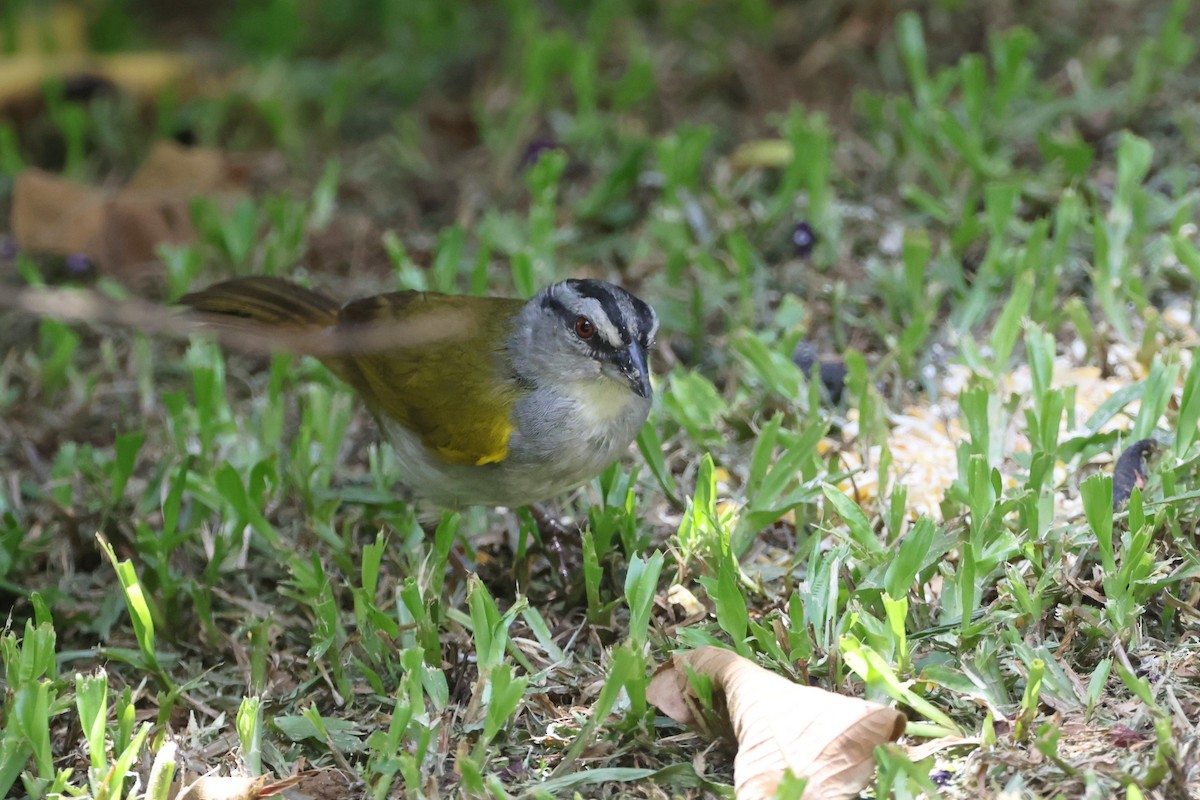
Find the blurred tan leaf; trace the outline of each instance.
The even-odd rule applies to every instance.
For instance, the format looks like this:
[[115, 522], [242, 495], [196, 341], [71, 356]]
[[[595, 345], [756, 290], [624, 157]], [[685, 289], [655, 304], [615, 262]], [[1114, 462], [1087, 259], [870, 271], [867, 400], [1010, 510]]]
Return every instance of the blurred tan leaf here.
[[301, 781], [301, 776], [293, 776], [268, 783], [266, 777], [202, 776], [181, 790], [174, 800], [257, 800], [278, 795], [282, 791], [295, 785]]
[[699, 599], [688, 589], [680, 584], [676, 583], [669, 588], [666, 598], [668, 602], [680, 606], [688, 616], [692, 616], [706, 613], [707, 609]]
[[100, 56], [81, 54], [51, 56], [31, 53], [0, 57], [0, 107], [39, 100], [45, 84], [52, 79], [67, 79], [88, 76], [110, 84], [142, 101], [151, 101], [168, 86], [189, 78], [193, 67], [191, 60], [179, 54], [160, 52], [144, 52]]
[[199, 147], [185, 147], [169, 141], [159, 141], [153, 148], [138, 170], [123, 189], [128, 192], [146, 192], [153, 191], [185, 193], [195, 195], [207, 195], [217, 192], [234, 191], [240, 188], [241, 178], [240, 171], [233, 167], [224, 153], [215, 149]]
[[133, 280], [152, 275], [158, 271], [159, 265], [156, 249], [159, 244], [185, 244], [195, 240], [195, 232], [190, 219], [189, 201], [192, 195], [184, 194], [128, 192], [121, 190], [106, 202], [104, 224], [85, 252], [101, 272], [121, 280]]
[[13, 191], [12, 232], [19, 246], [29, 250], [67, 255], [84, 251], [103, 225], [107, 193], [103, 190], [75, 183], [37, 169], [27, 169], [16, 177]]
[[190, 202], [200, 196], [224, 199], [236, 194], [243, 180], [239, 171], [232, 168], [223, 152], [201, 148], [185, 148], [170, 142], [159, 142], [127, 185], [115, 191], [78, 184], [32, 168], [18, 175], [13, 190], [12, 230], [18, 246], [31, 251], [65, 255], [84, 253], [102, 273], [124, 280], [139, 279], [158, 271], [157, 246], [164, 243], [180, 244], [192, 241], [196, 235], [190, 220]]
[[770, 799], [786, 770], [808, 779], [805, 798], [828, 800], [853, 797], [865, 786], [874, 769], [874, 747], [896, 740], [905, 731], [905, 715], [890, 707], [797, 684], [762, 668], [738, 654], [718, 647], [705, 647], [677, 656], [658, 670], [648, 689], [647, 697], [656, 707], [683, 724], [693, 724], [695, 699], [691, 694], [687, 669], [710, 676], [715, 692], [722, 692], [738, 745], [735, 761], [735, 783], [737, 800]]
[[27, 103], [40, 103], [44, 84], [53, 79], [69, 80], [85, 76], [113, 86], [144, 101], [152, 100], [167, 86], [188, 79], [193, 73], [193, 63], [185, 55], [166, 52], [143, 52], [97, 55], [88, 53], [86, 13], [77, 3], [59, 3], [49, 7], [36, 3], [26, 3], [17, 19], [14, 51], [0, 58], [0, 109]]
[[144, 101], [154, 100], [167, 86], [187, 82], [191, 79], [196, 64], [185, 55], [173, 52], [148, 51], [112, 54], [94, 58], [92, 64], [97, 75], [112, 82], [119, 90], [127, 92]]
[[263, 796], [262, 791], [265, 784], [265, 778], [213, 776], [202, 776], [186, 787], [177, 795], [176, 800], [256, 800]]
[[681, 670], [680, 657], [673, 657], [658, 667], [647, 688], [647, 700], [670, 718], [683, 725], [696, 725], [696, 717], [693, 711], [694, 698], [690, 694], [686, 670]]

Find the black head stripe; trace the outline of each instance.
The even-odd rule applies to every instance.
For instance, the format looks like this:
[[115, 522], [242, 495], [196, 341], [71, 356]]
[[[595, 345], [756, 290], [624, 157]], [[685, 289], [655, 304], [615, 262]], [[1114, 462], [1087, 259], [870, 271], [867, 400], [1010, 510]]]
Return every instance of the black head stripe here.
[[[580, 318], [580, 314], [568, 308], [564, 302], [554, 295], [553, 291], [547, 291], [541, 298], [541, 307], [557, 315], [567, 329], [574, 329], [576, 320]], [[594, 336], [585, 343], [594, 355], [613, 353], [614, 349], [602, 336]]]
[[[552, 292], [546, 292], [543, 296], [541, 302], [542, 308], [552, 312], [558, 316], [565, 326], [569, 329], [573, 328], [579, 316], [578, 312], [572, 310], [558, 297]], [[592, 350], [603, 349], [609, 349], [608, 342], [604, 342], [602, 336], [592, 337], [588, 343]]]
[[552, 311], [566, 320], [569, 316], [573, 322], [574, 316], [561, 300], [553, 292], [545, 292], [542, 296], [541, 304], [542, 308]]
[[657, 319], [651, 307], [637, 298], [633, 298], [633, 304], [634, 310], [637, 316], [637, 329], [643, 344], [647, 344], [649, 339], [656, 333], [657, 323]]
[[624, 310], [613, 291], [622, 291], [611, 285], [600, 281], [585, 279], [575, 279], [566, 281], [572, 290], [581, 297], [593, 299], [598, 302], [610, 321], [621, 337], [623, 344], [629, 344], [629, 325]]
[[[592, 320], [603, 333], [588, 339], [587, 344], [595, 354], [611, 354], [626, 347], [635, 340], [645, 347], [650, 345], [658, 326], [656, 315], [651, 307], [624, 289], [603, 281], [583, 279], [571, 279], [547, 288], [541, 295], [540, 306], [557, 316], [568, 329], [572, 329], [580, 315], [591, 316]], [[605, 319], [597, 319], [595, 313], [596, 304]], [[592, 312], [584, 311], [584, 306], [592, 306]], [[615, 334], [616, 342], [610, 341], [608, 337]]]

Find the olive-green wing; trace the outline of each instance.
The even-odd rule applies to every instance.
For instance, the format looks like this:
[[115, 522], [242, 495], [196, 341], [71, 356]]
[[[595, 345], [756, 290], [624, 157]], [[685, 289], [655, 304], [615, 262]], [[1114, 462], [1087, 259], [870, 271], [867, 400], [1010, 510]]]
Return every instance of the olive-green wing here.
[[513, 320], [524, 302], [517, 300], [400, 291], [349, 303], [339, 312], [338, 333], [362, 345], [355, 355], [345, 360], [339, 373], [358, 389], [376, 413], [385, 414], [419, 435], [425, 445], [451, 463], [480, 465], [502, 461], [507, 456], [507, 445], [512, 429], [511, 418], [518, 391], [505, 351]]

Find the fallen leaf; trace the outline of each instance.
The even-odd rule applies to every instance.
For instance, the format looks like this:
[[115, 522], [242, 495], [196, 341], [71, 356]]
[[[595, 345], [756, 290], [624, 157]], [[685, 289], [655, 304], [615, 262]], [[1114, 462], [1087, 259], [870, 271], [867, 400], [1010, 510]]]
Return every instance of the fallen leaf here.
[[647, 688], [647, 700], [670, 718], [683, 725], [693, 725], [695, 721], [688, 691], [688, 679], [685, 671], [681, 672], [676, 658], [674, 657], [658, 667]]
[[703, 604], [690, 590], [679, 583], [676, 583], [670, 586], [666, 596], [667, 601], [682, 608], [685, 614], [689, 616], [704, 615], [707, 610]]
[[235, 191], [241, 188], [243, 180], [242, 170], [232, 166], [224, 153], [216, 149], [201, 147], [186, 147], [170, 141], [159, 141], [154, 146], [143, 163], [123, 188], [123, 192], [171, 192], [193, 196]]
[[946, 750], [957, 748], [976, 748], [980, 746], [983, 738], [975, 737], [946, 736], [941, 738], [932, 739], [919, 745], [912, 745], [906, 748], [906, 755], [914, 763]]
[[104, 205], [109, 194], [103, 190], [76, 183], [36, 169], [27, 169], [17, 176], [14, 184], [11, 226], [17, 245], [23, 249], [67, 255], [84, 252], [103, 226], [106, 210]]
[[94, 73], [114, 84], [119, 90], [129, 93], [144, 103], [157, 100], [165, 88], [177, 84], [186, 84], [185, 89], [192, 88], [196, 73], [196, 64], [191, 58], [176, 52], [147, 51], [120, 53], [93, 58], [91, 68]]
[[258, 800], [262, 798], [277, 796], [280, 792], [297, 784], [302, 780], [303, 776], [292, 776], [269, 783], [265, 777], [216, 776], [202, 776], [181, 790], [175, 800]]
[[263, 796], [261, 792], [265, 784], [265, 778], [236, 777], [230, 776], [202, 776], [186, 787], [177, 795], [176, 800], [255, 800]]
[[808, 780], [804, 796], [816, 800], [854, 797], [866, 784], [874, 769], [873, 753], [876, 746], [894, 741], [904, 732], [906, 718], [896, 709], [798, 684], [769, 671], [736, 653], [717, 647], [704, 647], [675, 657], [656, 672], [647, 691], [647, 697], [657, 708], [683, 724], [694, 723], [688, 669], [707, 675], [712, 679], [714, 692], [723, 692], [729, 717], [738, 745], [734, 768], [737, 800], [754, 800], [771, 797], [787, 770]]
[[155, 102], [168, 86], [179, 86], [188, 92], [198, 88], [197, 72], [193, 58], [177, 52], [153, 51], [112, 54], [95, 54], [88, 51], [87, 13], [81, 3], [19, 3], [5, 53], [0, 59], [0, 116], [19, 123], [43, 112], [45, 108], [45, 88], [50, 82], [61, 81], [67, 100], [85, 100], [104, 89], [119, 91], [143, 103]]
[[0, 108], [6, 109], [41, 102], [44, 86], [51, 80], [61, 80], [68, 84], [84, 76], [115, 87], [144, 103], [154, 101], [167, 86], [188, 81], [195, 71], [190, 60], [172, 53], [145, 52], [100, 56], [80, 54], [50, 56], [32, 53], [9, 56], [0, 59]]
[[184, 244], [194, 240], [195, 232], [190, 219], [189, 196], [164, 193], [138, 193], [121, 191], [106, 202], [104, 222], [95, 240], [89, 243], [86, 253], [102, 273], [128, 282], [154, 275], [158, 270], [159, 264], [156, 249], [159, 244]]
[[159, 142], [127, 184], [116, 191], [83, 185], [32, 168], [18, 175], [13, 190], [12, 229], [17, 245], [22, 249], [66, 256], [83, 253], [101, 273], [130, 283], [156, 274], [160, 266], [156, 250], [161, 243], [184, 244], [195, 240], [189, 205], [195, 197], [212, 197], [220, 201], [232, 199], [240, 190], [245, 171], [232, 166], [222, 152], [204, 148], [184, 148], [172, 142]]

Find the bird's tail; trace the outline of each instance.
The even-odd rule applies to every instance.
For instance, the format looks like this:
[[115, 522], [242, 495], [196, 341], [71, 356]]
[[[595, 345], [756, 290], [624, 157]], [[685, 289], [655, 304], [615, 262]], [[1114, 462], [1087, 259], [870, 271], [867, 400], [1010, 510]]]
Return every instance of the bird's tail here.
[[338, 377], [354, 385], [358, 385], [358, 375], [352, 359], [344, 356], [351, 348], [339, 330], [339, 304], [331, 298], [282, 279], [270, 277], [247, 277], [228, 280], [182, 297], [179, 302], [202, 314], [205, 326], [213, 330], [224, 343], [249, 350], [271, 352], [282, 351], [315, 356]]
[[288, 281], [271, 277], [247, 277], [228, 280], [184, 296], [179, 302], [204, 314], [246, 320], [271, 328], [324, 328], [337, 323], [339, 305], [332, 299]]

